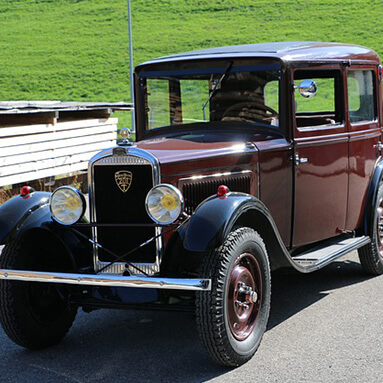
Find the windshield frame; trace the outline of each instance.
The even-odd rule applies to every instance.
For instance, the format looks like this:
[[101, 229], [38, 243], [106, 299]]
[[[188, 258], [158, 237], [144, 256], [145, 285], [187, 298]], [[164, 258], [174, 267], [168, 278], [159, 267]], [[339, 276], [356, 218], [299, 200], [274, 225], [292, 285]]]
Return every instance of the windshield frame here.
[[[137, 139], [140, 140], [154, 136], [165, 136], [169, 134], [169, 129], [178, 129], [182, 130], [193, 129], [191, 123], [181, 124], [177, 124], [177, 128], [172, 125], [166, 125], [153, 129], [148, 129], [148, 117], [145, 109], [147, 104], [146, 99], [146, 91], [145, 86], [147, 78], [152, 78], [198, 74], [209, 74], [224, 75], [230, 63], [233, 63], [230, 73], [240, 72], [271, 71], [279, 71], [279, 82], [278, 86], [279, 92], [278, 102], [279, 112], [279, 123], [278, 134], [286, 137], [285, 108], [281, 98], [284, 91], [284, 74], [283, 63], [279, 60], [264, 58], [257, 59], [255, 58], [248, 59], [222, 58], [219, 59], [189, 60], [178, 62], [172, 61], [140, 66], [136, 71], [135, 75], [136, 95], [136, 113]], [[249, 129], [256, 129], [258, 125], [261, 129], [265, 124], [249, 123]], [[215, 129], [218, 121], [203, 122], [206, 128], [213, 124]], [[221, 121], [223, 130], [226, 122]], [[243, 122], [239, 125], [243, 126]]]

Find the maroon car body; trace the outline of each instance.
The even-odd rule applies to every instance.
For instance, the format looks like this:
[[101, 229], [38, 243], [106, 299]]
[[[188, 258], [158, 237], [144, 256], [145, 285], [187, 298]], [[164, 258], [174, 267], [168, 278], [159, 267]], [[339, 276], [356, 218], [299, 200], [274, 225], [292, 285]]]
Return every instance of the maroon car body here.
[[[195, 62], [206, 60], [238, 57], [246, 59], [259, 58], [279, 60], [284, 76], [284, 84], [282, 97], [285, 116], [285, 137], [262, 138], [247, 141], [245, 145], [254, 145], [254, 151], [245, 153], [233, 132], [231, 141], [220, 142], [220, 132], [211, 143], [197, 143], [186, 140], [167, 138], [145, 139], [142, 97], [137, 92], [137, 146], [150, 151], [160, 159], [163, 180], [182, 188], [182, 178], [193, 176], [250, 169], [252, 173], [250, 193], [260, 199], [270, 210], [286, 248], [292, 249], [362, 228], [368, 192], [374, 170], [380, 161], [381, 151], [379, 144], [381, 137], [381, 104], [380, 59], [374, 51], [360, 46], [331, 43], [271, 43], [210, 49], [169, 56], [138, 67], [138, 75], [143, 68], [187, 61]], [[335, 126], [326, 124], [300, 127], [296, 125], [294, 97], [301, 97], [293, 91], [295, 71], [310, 71], [314, 76], [317, 71], [338, 71], [342, 79], [341, 94], [344, 109], [341, 123]], [[373, 120], [352, 124], [348, 115], [347, 94], [347, 73], [352, 70], [373, 71], [375, 114]], [[295, 156], [307, 158], [307, 163], [295, 163]]]
[[[77, 190], [59, 188], [51, 197], [45, 193], [33, 193], [21, 200], [12, 200], [0, 207], [0, 239], [6, 246], [0, 267], [0, 279], [66, 284], [69, 288], [57, 287], [60, 297], [52, 298], [52, 304], [62, 307], [62, 315], [51, 320], [63, 329], [50, 333], [43, 342], [29, 336], [16, 334], [22, 321], [8, 304], [20, 293], [10, 281], [3, 281], [1, 294], [3, 313], [0, 318], [9, 336], [19, 344], [32, 348], [49, 345], [64, 336], [74, 317], [73, 310], [63, 309], [68, 304], [88, 310], [105, 307], [186, 309], [196, 306], [198, 328], [207, 351], [219, 363], [230, 366], [240, 365], [250, 359], [259, 346], [269, 316], [271, 270], [288, 267], [306, 273], [317, 270], [351, 251], [358, 250], [361, 263], [366, 271], [375, 275], [383, 273], [383, 193], [381, 64], [377, 54], [366, 47], [334, 43], [290, 42], [223, 47], [183, 53], [157, 59], [138, 66], [135, 72], [136, 143], [128, 142], [126, 129], [121, 132], [124, 138], [117, 147], [105, 150], [91, 159], [89, 166], [89, 192], [90, 222], [83, 218], [85, 203]], [[35, 248], [36, 258], [47, 250], [29, 236], [32, 231], [39, 239], [49, 238], [47, 247], [58, 246], [60, 256], [58, 261], [21, 262], [24, 247]], [[35, 297], [33, 309], [41, 315], [47, 311]], [[65, 210], [72, 211], [76, 218], [71, 221]], [[32, 304], [22, 300], [23, 307]]]

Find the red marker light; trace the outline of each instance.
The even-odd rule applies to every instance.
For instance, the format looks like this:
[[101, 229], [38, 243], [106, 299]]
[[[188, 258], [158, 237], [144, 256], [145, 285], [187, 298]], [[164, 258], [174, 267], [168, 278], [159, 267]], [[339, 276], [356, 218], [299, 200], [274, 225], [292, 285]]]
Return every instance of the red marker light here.
[[225, 198], [228, 193], [230, 192], [229, 188], [225, 185], [220, 185], [217, 190], [217, 194], [219, 198]]
[[23, 186], [20, 191], [20, 195], [23, 197], [25, 197], [34, 192], [34, 189], [32, 187], [28, 186]]

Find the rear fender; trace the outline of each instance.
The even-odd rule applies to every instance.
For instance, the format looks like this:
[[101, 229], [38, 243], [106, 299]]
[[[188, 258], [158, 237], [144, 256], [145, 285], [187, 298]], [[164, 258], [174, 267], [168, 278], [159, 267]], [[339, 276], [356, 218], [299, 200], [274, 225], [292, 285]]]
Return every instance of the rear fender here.
[[377, 202], [377, 193], [381, 182], [383, 178], [383, 160], [376, 165], [370, 182], [365, 205], [363, 221], [363, 234], [370, 236], [372, 236], [372, 232], [374, 224], [373, 219], [374, 221], [374, 208]]

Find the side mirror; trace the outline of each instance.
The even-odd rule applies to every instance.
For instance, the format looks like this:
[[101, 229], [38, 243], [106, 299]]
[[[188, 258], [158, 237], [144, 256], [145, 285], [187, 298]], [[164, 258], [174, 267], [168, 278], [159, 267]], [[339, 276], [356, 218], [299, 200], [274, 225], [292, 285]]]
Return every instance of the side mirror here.
[[316, 94], [317, 90], [317, 84], [312, 80], [303, 80], [300, 85], [293, 87], [296, 89], [298, 89], [302, 97], [306, 98], [310, 98], [314, 96]]

